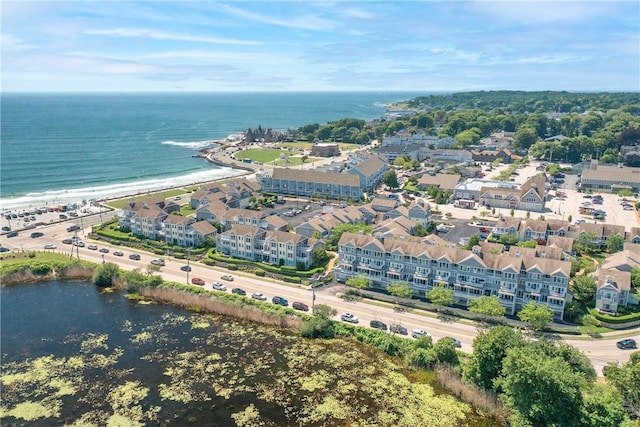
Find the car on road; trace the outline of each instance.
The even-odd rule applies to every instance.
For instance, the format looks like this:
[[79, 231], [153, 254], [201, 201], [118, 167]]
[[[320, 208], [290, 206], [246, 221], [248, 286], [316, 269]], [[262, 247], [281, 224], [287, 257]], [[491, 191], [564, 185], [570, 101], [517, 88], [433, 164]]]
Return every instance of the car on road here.
[[80, 230], [80, 226], [76, 225], [72, 225], [66, 228], [67, 232], [71, 232], [75, 231]]
[[103, 248], [105, 247], [101, 248], [100, 247], [99, 252], [104, 253], [109, 253], [109, 249], [107, 248]]
[[18, 236], [18, 232], [17, 231], [13, 231], [6, 234], [7, 239], [8, 238], [10, 238]]
[[449, 339], [453, 341], [454, 347], [459, 348], [461, 347], [461, 343], [460, 340], [457, 339], [452, 337], [445, 337], [442, 339]]
[[229, 281], [233, 281], [234, 279], [234, 277], [233, 276], [229, 274], [224, 274], [226, 275], [221, 276], [221, 279]]
[[165, 260], [163, 259], [155, 258], [157, 259], [152, 259], [150, 263], [153, 265], [161, 266], [165, 266]]
[[251, 297], [254, 299], [262, 301], [266, 301], [267, 297], [263, 294], [258, 292], [256, 292], [251, 295]]
[[85, 243], [83, 241], [79, 240], [75, 240], [74, 242], [73, 240], [73, 245], [79, 247], [85, 247]]
[[124, 256], [124, 252], [120, 251], [114, 251], [113, 255], [121, 257]]
[[402, 335], [408, 335], [408, 331], [407, 328], [401, 325], [397, 324], [391, 324], [390, 326], [390, 330], [392, 333], [396, 333]]
[[309, 306], [306, 304], [301, 302], [297, 302], [297, 301], [292, 303], [292, 308], [303, 311], [309, 311]]
[[632, 339], [623, 339], [625, 340], [618, 341], [616, 344], [619, 349], [636, 349], [637, 347], [636, 341]]
[[189, 272], [193, 269], [188, 265], [184, 265], [180, 267], [181, 272], [182, 271]]
[[52, 243], [44, 245], [44, 249], [56, 249], [57, 246], [54, 244], [50, 244]]
[[238, 288], [236, 287], [231, 290], [232, 293], [235, 294], [239, 295], [244, 296], [246, 295], [246, 291], [240, 288]]
[[370, 327], [377, 329], [379, 329], [385, 331], [388, 329], [386, 324], [384, 322], [377, 320], [371, 320], [370, 323]]
[[91, 244], [86, 247], [90, 250], [97, 250], [98, 248], [98, 246], [94, 244]]
[[62, 243], [65, 244], [71, 244], [73, 243], [73, 239], [70, 238], [66, 238], [62, 240]]
[[412, 331], [411, 336], [414, 338], [419, 338], [423, 337], [428, 336], [430, 337], [431, 335], [425, 331], [421, 329], [412, 329]]
[[205, 281], [202, 279], [197, 277], [193, 277], [191, 281], [193, 285], [194, 284], [199, 286], [203, 286], [205, 285]]
[[129, 259], [136, 260], [140, 260], [141, 258], [141, 256], [140, 255], [136, 253], [133, 253], [129, 255]]
[[7, 232], [11, 230], [12, 229], [8, 226], [3, 226], [2, 229], [2, 231], [7, 231]]
[[275, 295], [272, 299], [272, 303], [284, 306], [288, 306], [288, 300], [282, 297], [276, 296]]
[[216, 282], [212, 284], [213, 289], [221, 291], [225, 291], [227, 290], [226, 286], [222, 283], [218, 282]]
[[359, 323], [359, 320], [354, 314], [345, 312], [347, 313], [341, 313], [341, 320], [349, 323], [353, 323], [355, 324]]
[[3, 253], [11, 251], [9, 250], [11, 249], [1, 246], [0, 247], [0, 253]]
[[40, 232], [32, 232], [30, 236], [32, 238], [38, 238], [44, 236], [44, 233]]

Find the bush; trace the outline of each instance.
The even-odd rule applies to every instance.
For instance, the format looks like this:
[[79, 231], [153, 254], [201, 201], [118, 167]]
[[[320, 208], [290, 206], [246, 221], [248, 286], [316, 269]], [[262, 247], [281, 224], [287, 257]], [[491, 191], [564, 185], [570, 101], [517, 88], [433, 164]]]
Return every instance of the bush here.
[[327, 339], [332, 338], [336, 335], [333, 327], [333, 323], [331, 320], [318, 317], [314, 317], [304, 323], [301, 329], [301, 336], [308, 338], [323, 338]]
[[266, 274], [267, 273], [263, 270], [255, 270], [254, 272], [256, 276], [260, 277], [264, 277]]
[[227, 267], [228, 270], [232, 271], [236, 271], [238, 270], [238, 266], [237, 265], [229, 264]]
[[600, 321], [609, 323], [616, 324], [631, 322], [640, 320], [640, 312], [629, 314], [617, 316], [613, 316], [606, 314], [601, 314], [597, 309], [593, 308], [588, 311], [595, 317]]

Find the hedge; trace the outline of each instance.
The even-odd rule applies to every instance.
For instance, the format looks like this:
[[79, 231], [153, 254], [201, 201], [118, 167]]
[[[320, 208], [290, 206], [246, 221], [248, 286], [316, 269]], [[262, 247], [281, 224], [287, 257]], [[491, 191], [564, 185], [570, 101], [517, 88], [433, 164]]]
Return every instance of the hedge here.
[[617, 316], [613, 316], [606, 314], [600, 313], [596, 308], [590, 308], [589, 312], [597, 319], [603, 322], [615, 324], [627, 323], [628, 322], [640, 321], [640, 312], [624, 315]]
[[210, 251], [204, 261], [205, 264], [210, 265], [215, 265], [215, 261], [221, 262], [226, 264], [228, 269], [232, 270], [232, 267], [236, 269], [240, 266], [254, 267], [265, 271], [286, 276], [291, 276], [299, 278], [308, 278], [319, 273], [324, 272], [325, 268], [316, 268], [311, 270], [301, 271], [295, 269], [297, 268], [290, 266], [283, 266], [279, 267], [259, 262], [233, 258]]

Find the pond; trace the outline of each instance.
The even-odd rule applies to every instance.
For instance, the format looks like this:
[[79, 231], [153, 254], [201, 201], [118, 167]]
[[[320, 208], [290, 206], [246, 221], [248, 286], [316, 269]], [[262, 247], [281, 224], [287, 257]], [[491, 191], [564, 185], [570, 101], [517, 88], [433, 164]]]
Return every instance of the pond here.
[[1, 288], [2, 361], [0, 421], [3, 426], [170, 426], [193, 425], [222, 426], [459, 426], [491, 426], [492, 422], [479, 416], [467, 405], [445, 394], [436, 392], [431, 385], [416, 380], [397, 360], [348, 340], [314, 341], [302, 339], [294, 332], [157, 304], [128, 301], [122, 292], [104, 292], [89, 283], [51, 281], [44, 283], [5, 287]]

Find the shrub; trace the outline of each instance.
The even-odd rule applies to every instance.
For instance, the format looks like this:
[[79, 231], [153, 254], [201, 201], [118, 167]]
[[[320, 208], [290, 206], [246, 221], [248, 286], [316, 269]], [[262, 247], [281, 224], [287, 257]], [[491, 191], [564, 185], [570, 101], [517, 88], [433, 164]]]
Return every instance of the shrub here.
[[304, 323], [301, 329], [301, 336], [308, 338], [326, 338], [324, 339], [332, 338], [336, 335], [333, 327], [333, 323], [331, 320], [319, 317], [313, 317]]
[[229, 264], [227, 267], [228, 270], [232, 271], [236, 271], [238, 270], [238, 266], [237, 265]]
[[254, 272], [256, 276], [260, 277], [264, 277], [266, 274], [267, 273], [263, 270], [255, 270]]

